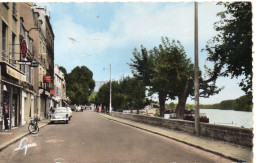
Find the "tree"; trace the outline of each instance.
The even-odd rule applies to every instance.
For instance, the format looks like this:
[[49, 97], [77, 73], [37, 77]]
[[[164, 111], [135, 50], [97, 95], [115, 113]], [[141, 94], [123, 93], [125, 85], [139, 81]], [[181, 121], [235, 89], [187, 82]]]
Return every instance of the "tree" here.
[[173, 103], [175, 102], [171, 102], [168, 104], [166, 104], [167, 107], [171, 109], [173, 109], [177, 106]]
[[67, 71], [66, 70], [63, 66], [59, 66], [59, 70], [62, 71], [65, 76], [67, 75]]
[[[174, 40], [170, 41], [167, 37], [165, 38], [162, 37], [162, 42], [159, 46], [154, 48], [148, 52], [142, 45], [141, 48], [141, 52], [138, 52], [136, 48], [134, 49], [132, 62], [130, 65], [133, 74], [137, 79], [142, 80], [148, 88], [150, 94], [158, 93], [159, 98], [160, 112], [160, 116], [163, 117], [165, 109], [165, 101], [168, 99], [173, 99], [178, 98], [178, 104], [176, 108], [176, 112], [177, 118], [183, 119], [183, 117], [187, 99], [190, 95], [194, 96], [194, 84], [193, 80], [194, 70], [194, 66], [189, 58], [187, 58], [184, 48], [179, 41]], [[199, 83], [201, 97], [208, 97], [211, 95], [218, 93], [221, 89], [218, 89], [215, 84], [215, 73], [208, 73], [209, 80], [203, 80], [200, 73], [200, 85]]]
[[241, 81], [239, 85], [243, 91], [247, 94], [251, 95], [252, 93], [252, 36], [252, 6], [251, 2], [227, 2], [225, 3], [221, 2], [217, 5], [224, 5], [226, 10], [217, 14], [220, 18], [220, 20], [214, 24], [215, 29], [218, 33], [217, 36], [213, 37], [207, 44], [205, 49], [209, 54], [208, 60], [213, 62], [215, 66], [212, 72], [216, 74], [215, 77], [223, 76], [224, 77], [231, 76], [231, 78], [242, 76], [244, 77]]
[[93, 92], [89, 97], [89, 103], [95, 104], [97, 107], [98, 101], [98, 95], [97, 97], [98, 93], [97, 92]]
[[66, 78], [67, 88], [67, 95], [70, 99], [72, 104], [89, 104], [89, 98], [90, 94], [93, 92], [95, 85], [95, 81], [91, 78], [93, 78], [93, 73], [85, 66], [80, 66], [82, 67], [77, 66], [70, 72], [72, 73], [67, 74]]
[[147, 101], [145, 93], [146, 89], [145, 86], [142, 80], [139, 80], [128, 76], [123, 78], [120, 81], [120, 85], [122, 92], [122, 93], [124, 96], [124, 108], [130, 108], [132, 113], [132, 109], [134, 108], [137, 109], [137, 114], [139, 114], [139, 109], [145, 108], [143, 107], [148, 104], [148, 99]]
[[[145, 98], [145, 87], [142, 82], [134, 78], [126, 77], [125, 77], [118, 81], [112, 81], [112, 103], [113, 109], [119, 111], [125, 109], [131, 109], [135, 108], [138, 110], [142, 108], [146, 105], [148, 104], [146, 99]], [[97, 99], [98, 103], [107, 108], [109, 107], [109, 90], [110, 86], [109, 82], [107, 82], [100, 88], [97, 94]]]
[[163, 117], [165, 109], [165, 101], [169, 98], [174, 99], [181, 96], [181, 92], [183, 92], [187, 79], [192, 78], [192, 69], [193, 67], [191, 61], [187, 57], [183, 47], [179, 41], [174, 40], [170, 41], [167, 37], [165, 38], [162, 37], [162, 42], [159, 46], [154, 48], [148, 52], [142, 45], [141, 48], [141, 52], [139, 52], [135, 48], [133, 54], [134, 58], [130, 60], [133, 62], [129, 65], [131, 66], [133, 74], [138, 79], [143, 80], [144, 84], [149, 87], [150, 94], [158, 93], [160, 109], [160, 116]]

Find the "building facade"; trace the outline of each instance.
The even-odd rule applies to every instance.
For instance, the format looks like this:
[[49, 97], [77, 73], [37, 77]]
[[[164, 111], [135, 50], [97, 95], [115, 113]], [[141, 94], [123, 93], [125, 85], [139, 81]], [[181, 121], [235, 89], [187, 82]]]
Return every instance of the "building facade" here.
[[30, 118], [36, 115], [42, 119], [48, 116], [47, 115], [51, 106], [54, 106], [54, 101], [50, 91], [54, 89], [54, 34], [50, 22], [50, 16], [46, 12], [46, 8], [37, 6], [32, 3], [25, 3], [7, 2], [5, 3], [0, 3], [0, 83], [0, 131], [5, 131], [25, 124], [29, 122]]
[[65, 102], [67, 101], [66, 90], [66, 84], [64, 76], [64, 73], [60, 70], [58, 65], [56, 64], [55, 63], [54, 72], [55, 75], [54, 78], [55, 96], [54, 94], [55, 102], [55, 107], [59, 107], [64, 106], [68, 103]]
[[0, 47], [1, 55], [0, 59], [1, 73], [0, 77], [1, 81], [0, 94], [1, 98], [0, 99], [0, 107], [1, 105], [0, 114], [0, 120], [1, 130], [7, 130], [18, 126], [22, 123], [23, 117], [22, 118], [21, 101], [21, 92], [23, 88], [22, 82], [26, 82], [26, 77], [24, 73], [20, 71], [20, 65], [16, 64], [16, 60], [19, 60], [19, 55], [17, 55], [20, 50], [20, 37], [19, 39], [20, 33], [20, 3], [5, 2], [7, 3], [0, 3]]
[[[21, 12], [22, 16], [27, 18], [24, 24], [27, 28], [31, 30], [30, 35], [34, 39], [33, 46], [34, 57], [39, 63], [39, 65], [34, 72], [34, 89], [37, 95], [35, 102], [35, 113], [41, 118], [39, 119], [44, 119], [48, 114], [51, 107], [53, 107], [53, 100], [50, 94], [50, 90], [54, 90], [54, 85], [53, 81], [54, 75], [54, 34], [50, 22], [50, 16], [46, 12], [46, 8], [37, 6], [32, 3], [23, 3]], [[45, 80], [46, 78], [51, 80]]]

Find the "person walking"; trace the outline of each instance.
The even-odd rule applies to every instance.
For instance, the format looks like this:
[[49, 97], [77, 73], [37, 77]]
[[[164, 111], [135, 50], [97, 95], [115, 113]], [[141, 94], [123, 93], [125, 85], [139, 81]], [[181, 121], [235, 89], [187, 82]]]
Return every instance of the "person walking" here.
[[8, 120], [9, 116], [9, 112], [7, 106], [7, 102], [5, 101], [3, 102], [4, 116], [4, 122], [5, 130], [9, 130]]

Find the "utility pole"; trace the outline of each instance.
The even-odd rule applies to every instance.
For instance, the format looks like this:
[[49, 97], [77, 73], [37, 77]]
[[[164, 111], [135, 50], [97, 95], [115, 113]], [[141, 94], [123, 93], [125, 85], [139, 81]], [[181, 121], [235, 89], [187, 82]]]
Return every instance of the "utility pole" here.
[[199, 128], [200, 120], [199, 103], [199, 71], [199, 67], [198, 62], [199, 64], [198, 57], [198, 6], [196, 1], [195, 4], [195, 10], [194, 8], [195, 14], [195, 29], [194, 34], [195, 40], [194, 44], [195, 42], [195, 72], [194, 77], [195, 95], [195, 133], [198, 137], [200, 134]]
[[109, 112], [111, 115], [112, 109], [112, 68], [110, 63], [110, 95], [109, 108]]
[[2, 121], [2, 128], [0, 128], [0, 131], [3, 131], [4, 129], [4, 121], [3, 108], [2, 105], [3, 107], [2, 100], [3, 99], [2, 92], [2, 76], [1, 71], [2, 73], [1, 66], [0, 64], [0, 117]]

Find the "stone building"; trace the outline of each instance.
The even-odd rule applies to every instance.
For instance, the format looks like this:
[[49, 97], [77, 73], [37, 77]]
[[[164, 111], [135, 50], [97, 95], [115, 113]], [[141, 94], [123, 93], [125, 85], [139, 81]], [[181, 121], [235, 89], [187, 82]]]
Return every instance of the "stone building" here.
[[24, 73], [20, 71], [20, 65], [16, 64], [16, 60], [20, 59], [19, 53], [20, 49], [20, 37], [19, 39], [20, 33], [20, 3], [10, 2], [6, 2], [4, 3], [0, 3], [0, 50], [1, 54], [0, 59], [0, 63], [1, 73], [0, 78], [1, 82], [0, 89], [0, 107], [1, 105], [0, 114], [0, 130], [4, 130], [19, 126], [22, 122], [22, 118], [21, 112], [22, 114], [21, 105], [21, 92], [23, 88], [23, 83], [26, 82], [26, 77]]
[[54, 89], [54, 34], [50, 22], [50, 16], [46, 13], [46, 9], [43, 7], [36, 6], [32, 3], [26, 3], [6, 2], [4, 3], [0, 3], [0, 79], [0, 131], [2, 131], [23, 125], [29, 122], [30, 118], [37, 114], [42, 119], [47, 116], [50, 107], [54, 105], [50, 91]]
[[55, 63], [54, 72], [55, 76], [54, 77], [54, 83], [55, 91], [55, 95], [54, 95], [56, 104], [55, 107], [65, 106], [66, 104], [67, 99], [66, 92], [66, 84], [64, 76], [64, 73], [60, 70], [58, 65], [56, 64]]
[[[34, 71], [35, 67], [33, 67], [30, 65], [24, 64], [20, 64], [20, 71], [24, 73], [26, 77], [26, 81], [24, 82], [23, 83], [23, 88], [21, 91], [21, 115], [22, 119], [21, 120], [21, 124], [23, 125], [29, 122], [30, 120], [34, 115], [34, 100], [36, 95], [36, 91], [35, 93], [33, 88], [34, 78]], [[24, 39], [26, 41], [27, 47], [27, 52], [25, 56], [20, 56], [19, 60], [22, 63], [30, 62], [34, 60], [33, 48], [33, 42], [32, 38], [30, 38], [28, 29], [26, 30], [23, 24], [23, 19], [21, 16], [20, 25], [20, 41], [21, 43]]]
[[[35, 111], [41, 119], [46, 118], [51, 106], [53, 106], [53, 101], [50, 94], [50, 90], [54, 89], [53, 79], [54, 77], [54, 34], [51, 27], [50, 22], [50, 16], [46, 13], [46, 9], [43, 7], [36, 6], [32, 3], [21, 3], [21, 15], [25, 17], [25, 21], [24, 24], [26, 28], [31, 30], [29, 35], [34, 39], [33, 45], [33, 49], [34, 57], [39, 63], [39, 65], [34, 72], [34, 89], [37, 95], [35, 102]], [[45, 80], [48, 78], [49, 80]]]

